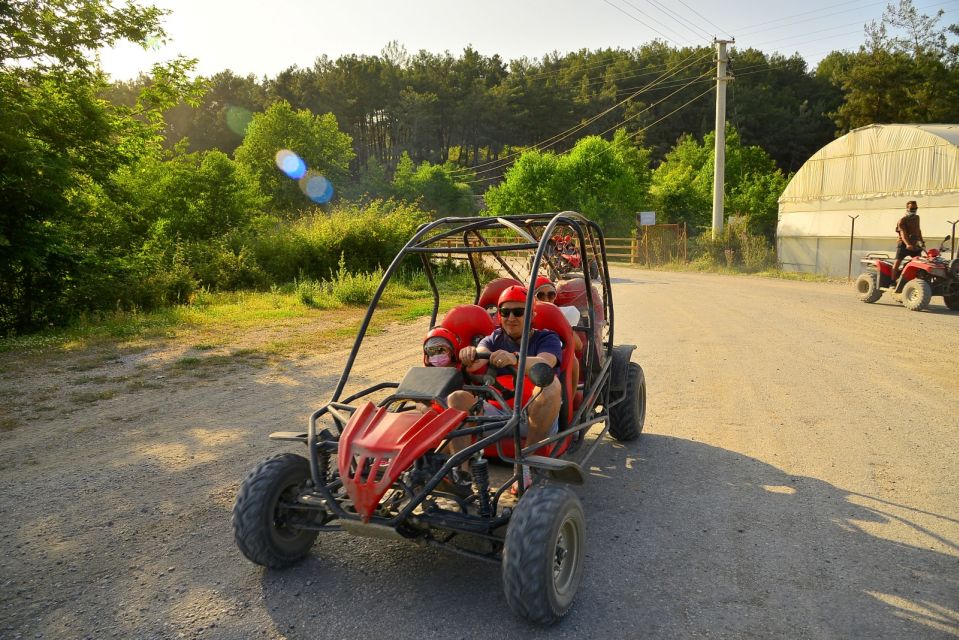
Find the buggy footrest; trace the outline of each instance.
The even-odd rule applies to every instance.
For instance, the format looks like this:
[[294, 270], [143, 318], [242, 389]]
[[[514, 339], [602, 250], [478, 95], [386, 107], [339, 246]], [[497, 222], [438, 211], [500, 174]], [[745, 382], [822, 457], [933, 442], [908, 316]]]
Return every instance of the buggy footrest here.
[[269, 439], [281, 441], [300, 441], [305, 443], [308, 436], [308, 434], [300, 431], [282, 431], [278, 432], [274, 432], [269, 435]]
[[523, 463], [534, 469], [544, 472], [549, 478], [562, 482], [572, 484], [584, 484], [584, 477], [582, 469], [575, 461], [532, 455], [523, 459]]

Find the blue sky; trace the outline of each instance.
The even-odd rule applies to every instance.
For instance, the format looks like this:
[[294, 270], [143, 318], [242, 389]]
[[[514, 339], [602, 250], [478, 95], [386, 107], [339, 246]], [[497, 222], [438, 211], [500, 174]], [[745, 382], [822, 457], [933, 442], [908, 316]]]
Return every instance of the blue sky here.
[[[408, 51], [459, 52], [469, 44], [485, 55], [498, 54], [507, 61], [519, 57], [540, 57], [546, 53], [611, 47], [630, 48], [657, 38], [678, 46], [710, 43], [713, 37], [736, 37], [736, 47], [802, 55], [812, 67], [831, 50], [854, 50], [865, 41], [864, 24], [881, 16], [887, 1], [863, 0], [795, 2], [782, 0], [709, 2], [705, 0], [491, 0], [464, 2], [432, 0], [385, 1], [381, 0], [275, 0], [268, 4], [258, 0], [154, 0], [152, 4], [171, 11], [164, 21], [170, 42], [145, 51], [129, 44], [100, 52], [102, 65], [115, 79], [131, 79], [155, 62], [170, 59], [179, 54], [199, 59], [198, 72], [207, 75], [229, 68], [238, 73], [271, 76], [292, 65], [307, 67], [323, 53], [333, 58], [347, 53], [376, 54], [390, 41], [399, 41]], [[959, 23], [959, 0], [940, 0], [934, 3], [913, 0], [922, 13], [933, 14], [940, 8], [946, 11], [941, 24]]]

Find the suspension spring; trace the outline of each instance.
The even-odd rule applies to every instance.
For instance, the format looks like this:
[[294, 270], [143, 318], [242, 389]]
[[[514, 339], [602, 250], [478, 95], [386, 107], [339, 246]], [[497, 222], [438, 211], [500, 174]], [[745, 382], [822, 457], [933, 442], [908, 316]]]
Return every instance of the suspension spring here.
[[326, 483], [329, 481], [329, 468], [330, 452], [323, 450], [317, 450], [317, 460], [318, 474], [321, 482]]
[[488, 461], [482, 458], [471, 460], [470, 465], [474, 491], [478, 497], [478, 514], [482, 517], [490, 517], [492, 513], [489, 491], [489, 474]]

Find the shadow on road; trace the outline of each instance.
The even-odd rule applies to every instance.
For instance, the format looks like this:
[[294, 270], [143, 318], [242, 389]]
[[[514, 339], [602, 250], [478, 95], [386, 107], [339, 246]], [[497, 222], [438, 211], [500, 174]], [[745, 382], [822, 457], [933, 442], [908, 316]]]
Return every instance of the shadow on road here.
[[341, 637], [384, 634], [397, 638], [444, 637], [456, 638], [617, 637], [669, 638], [712, 637], [745, 638], [944, 638], [959, 635], [959, 568], [956, 542], [940, 535], [937, 540], [950, 554], [908, 546], [865, 533], [864, 527], [888, 522], [923, 529], [909, 513], [950, 523], [949, 519], [851, 493], [813, 478], [789, 475], [756, 459], [689, 440], [646, 434], [638, 445], [604, 444], [593, 458], [588, 483], [579, 491], [589, 520], [586, 574], [573, 610], [559, 626], [549, 630], [533, 629], [513, 616], [504, 602], [498, 567], [407, 544], [359, 539], [336, 533], [319, 539], [309, 559], [290, 571], [263, 573], [262, 594], [278, 631], [292, 637]]

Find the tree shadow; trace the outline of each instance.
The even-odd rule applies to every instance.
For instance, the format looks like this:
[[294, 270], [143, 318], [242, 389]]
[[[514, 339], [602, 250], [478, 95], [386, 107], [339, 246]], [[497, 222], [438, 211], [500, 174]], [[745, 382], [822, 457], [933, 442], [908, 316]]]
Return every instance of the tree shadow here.
[[[843, 490], [814, 478], [791, 475], [758, 460], [712, 446], [672, 437], [646, 434], [639, 445], [602, 445], [592, 460], [587, 484], [579, 490], [588, 519], [586, 571], [575, 605], [565, 620], [550, 630], [534, 629], [510, 613], [502, 594], [499, 567], [410, 544], [353, 538], [341, 533], [321, 536], [308, 560], [288, 571], [262, 573], [262, 594], [277, 630], [291, 637], [340, 637], [383, 634], [396, 638], [443, 637], [467, 638], [610, 637], [678, 638], [703, 637], [756, 638], [944, 638], [959, 635], [959, 545], [940, 529], [955, 530], [956, 520]], [[866, 532], [884, 525], [907, 527], [936, 550], [907, 545]]]

